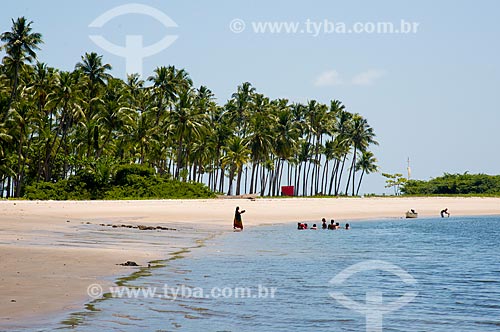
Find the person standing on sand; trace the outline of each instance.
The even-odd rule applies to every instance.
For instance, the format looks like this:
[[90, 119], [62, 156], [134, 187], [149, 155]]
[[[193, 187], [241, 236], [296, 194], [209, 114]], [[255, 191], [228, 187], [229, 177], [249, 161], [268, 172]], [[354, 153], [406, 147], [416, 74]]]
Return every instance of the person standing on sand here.
[[233, 224], [233, 229], [238, 229], [243, 230], [243, 226], [242, 221], [241, 214], [245, 213], [245, 210], [243, 210], [239, 211], [239, 207], [237, 205], [235, 212], [235, 214]]

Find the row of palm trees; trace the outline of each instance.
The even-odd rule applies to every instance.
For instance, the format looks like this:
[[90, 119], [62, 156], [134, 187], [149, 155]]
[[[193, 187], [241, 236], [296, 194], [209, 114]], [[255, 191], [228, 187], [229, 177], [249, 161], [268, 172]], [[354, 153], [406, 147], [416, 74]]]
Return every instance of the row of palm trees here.
[[272, 196], [280, 195], [282, 185], [293, 185], [297, 195], [358, 195], [365, 174], [377, 171], [376, 160], [368, 148], [376, 143], [374, 131], [361, 115], [348, 112], [339, 100], [333, 100], [327, 105], [311, 100], [307, 104], [291, 103], [285, 99], [272, 100], [260, 93], [248, 82], [243, 83], [224, 105], [218, 105], [211, 90], [204, 86], [195, 89], [187, 71], [172, 66], [160, 66], [144, 81], [136, 73], [123, 80], [110, 75], [111, 66], [95, 53], [86, 53], [71, 72], [58, 70], [36, 61], [36, 52], [42, 43], [42, 35], [32, 32], [32, 23], [22, 17], [12, 21], [12, 30], [1, 34], [2, 48], [5, 52], [0, 68], [0, 183], [6, 190], [0, 190], [1, 195], [20, 197], [26, 184], [38, 181], [57, 181], [83, 170], [108, 174], [115, 164], [133, 163], [150, 165], [159, 173], [185, 181], [197, 181], [207, 184], [213, 191], [230, 194], [256, 193]]

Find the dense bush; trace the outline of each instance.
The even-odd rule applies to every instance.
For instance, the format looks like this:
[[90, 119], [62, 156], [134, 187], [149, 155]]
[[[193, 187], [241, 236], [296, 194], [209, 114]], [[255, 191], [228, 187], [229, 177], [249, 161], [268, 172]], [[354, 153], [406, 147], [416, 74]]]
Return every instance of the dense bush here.
[[98, 177], [90, 171], [83, 171], [71, 177], [67, 180], [62, 180], [55, 183], [47, 182], [38, 182], [26, 187], [24, 198], [36, 200], [77, 200], [100, 199], [140, 199], [185, 198], [208, 198], [216, 196], [205, 185], [198, 183], [182, 182], [155, 175], [154, 170], [145, 166], [137, 165], [124, 165], [118, 167], [113, 177], [107, 180], [102, 177]]
[[428, 181], [416, 180], [410, 180], [405, 184], [403, 186], [401, 190], [404, 194], [411, 195], [500, 195], [500, 175], [494, 176], [483, 174], [465, 174], [444, 174], [444, 176], [435, 178]]
[[46, 182], [37, 182], [26, 187], [24, 195], [25, 198], [33, 200], [87, 200], [97, 198], [85, 187], [87, 187], [78, 175], [65, 180], [61, 180], [56, 183]]
[[140, 199], [163, 198], [205, 198], [216, 197], [205, 185], [198, 183], [183, 182], [176, 180], [167, 180], [160, 177], [153, 177], [147, 178], [136, 175], [127, 175], [128, 184], [121, 186], [115, 186], [105, 193], [104, 199]]
[[150, 178], [154, 176], [154, 170], [151, 168], [144, 165], [131, 164], [129, 165], [122, 165], [117, 168], [113, 183], [115, 185], [128, 185], [132, 183], [138, 177]]

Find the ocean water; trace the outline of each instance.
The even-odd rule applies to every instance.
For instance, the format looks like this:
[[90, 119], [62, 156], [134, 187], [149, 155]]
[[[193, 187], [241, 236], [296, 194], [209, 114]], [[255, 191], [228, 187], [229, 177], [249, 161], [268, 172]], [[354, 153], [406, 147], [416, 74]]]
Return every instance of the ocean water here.
[[[229, 232], [209, 241], [203, 247], [193, 250], [186, 258], [169, 261], [166, 267], [154, 270], [151, 276], [140, 278], [129, 283], [133, 290], [156, 289], [155, 296], [140, 294], [134, 298], [112, 298], [94, 304], [94, 311], [77, 316], [79, 324], [74, 327], [57, 325], [60, 330], [99, 331], [315, 331], [500, 331], [500, 217], [453, 217], [441, 219], [392, 220], [368, 222], [350, 222], [352, 230], [296, 230], [296, 224], [254, 227], [241, 232]], [[331, 295], [332, 291], [341, 294], [353, 302], [346, 306]], [[412, 294], [410, 303], [400, 303], [406, 294]], [[390, 302], [397, 305], [390, 308]]]

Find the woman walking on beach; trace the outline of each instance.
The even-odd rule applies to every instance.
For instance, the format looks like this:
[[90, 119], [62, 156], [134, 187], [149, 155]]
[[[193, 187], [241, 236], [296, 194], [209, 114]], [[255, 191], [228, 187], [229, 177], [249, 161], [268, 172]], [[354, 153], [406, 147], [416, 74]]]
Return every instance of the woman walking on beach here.
[[241, 215], [242, 214], [246, 211], [245, 210], [239, 211], [239, 207], [237, 205], [235, 212], [234, 220], [233, 225], [233, 229], [238, 229], [243, 230], [243, 227]]

